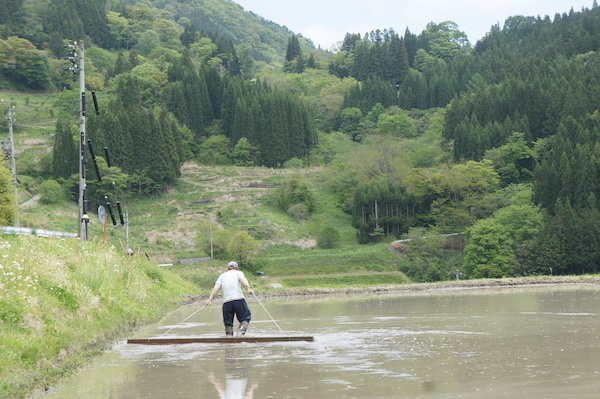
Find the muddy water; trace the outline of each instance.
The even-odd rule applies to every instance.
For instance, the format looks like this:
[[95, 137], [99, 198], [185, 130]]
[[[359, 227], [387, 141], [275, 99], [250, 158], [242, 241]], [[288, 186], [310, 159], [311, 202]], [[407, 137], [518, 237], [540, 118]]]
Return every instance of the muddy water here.
[[[264, 302], [249, 301], [254, 317], [248, 336], [309, 335], [316, 337], [314, 342], [167, 345], [161, 346], [117, 343], [114, 348], [51, 392], [50, 398], [72, 399], [191, 398], [559, 398], [600, 398], [600, 290], [583, 287], [444, 292], [422, 295], [376, 296], [294, 302]], [[201, 310], [184, 323], [178, 324], [200, 307], [184, 307], [159, 323], [141, 331], [131, 338], [219, 336], [222, 332], [219, 304]]]

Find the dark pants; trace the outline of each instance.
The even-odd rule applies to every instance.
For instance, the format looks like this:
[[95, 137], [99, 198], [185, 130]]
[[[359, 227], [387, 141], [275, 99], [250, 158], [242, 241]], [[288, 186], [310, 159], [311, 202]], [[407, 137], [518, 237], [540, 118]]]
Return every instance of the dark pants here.
[[239, 299], [237, 300], [229, 301], [224, 303], [222, 308], [224, 324], [226, 326], [234, 326], [233, 321], [234, 313], [237, 317], [238, 322], [246, 321], [250, 323], [251, 317], [251, 313], [245, 299]]

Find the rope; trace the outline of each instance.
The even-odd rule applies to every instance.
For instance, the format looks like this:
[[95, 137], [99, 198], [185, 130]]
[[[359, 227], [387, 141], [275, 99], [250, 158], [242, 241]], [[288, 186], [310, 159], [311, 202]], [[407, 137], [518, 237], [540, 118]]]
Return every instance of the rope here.
[[160, 334], [159, 338], [164, 336], [184, 322], [206, 307], [206, 305], [203, 306], [187, 317], [183, 320], [178, 323], [167, 331], [161, 335]]
[[[160, 338], [167, 334], [174, 329], [192, 317], [197, 313], [202, 310], [206, 307], [206, 304], [191, 314], [183, 320], [181, 321], [159, 336], [158, 338]], [[288, 336], [281, 328], [273, 317], [255, 294], [253, 294], [254, 297], [265, 311], [278, 328], [281, 333], [285, 336]]]
[[275, 324], [283, 335], [287, 336], [287, 333], [286, 335], [278, 324], [265, 307], [255, 294], [253, 294], [254, 297], [262, 307]]

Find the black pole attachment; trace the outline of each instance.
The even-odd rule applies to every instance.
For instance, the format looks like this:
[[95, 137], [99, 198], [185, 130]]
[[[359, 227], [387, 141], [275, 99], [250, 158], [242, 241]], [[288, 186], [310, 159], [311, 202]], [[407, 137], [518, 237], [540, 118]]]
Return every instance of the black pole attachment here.
[[117, 208], [120, 220], [121, 225], [125, 226], [125, 222], [123, 213], [120, 201], [116, 201]]
[[100, 112], [96, 95], [96, 92], [94, 91], [92, 91], [92, 95], [94, 106], [96, 111], [96, 115], [100, 115]]
[[102, 179], [97, 161], [94, 150], [93, 148], [91, 139], [88, 139], [87, 141], [90, 154], [91, 155], [95, 171], [99, 182], [102, 182]]
[[106, 207], [108, 211], [112, 221], [113, 225], [117, 225], [117, 223], [112, 207], [111, 203], [109, 202], [107, 197], [105, 195], [105, 199]]

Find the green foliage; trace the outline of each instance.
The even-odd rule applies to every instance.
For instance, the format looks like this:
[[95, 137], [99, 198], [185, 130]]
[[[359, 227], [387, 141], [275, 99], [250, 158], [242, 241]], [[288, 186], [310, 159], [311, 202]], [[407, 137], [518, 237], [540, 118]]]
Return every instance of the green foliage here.
[[246, 83], [239, 79], [225, 80], [225, 88], [222, 99], [221, 116], [225, 135], [235, 142], [244, 136], [254, 146], [258, 149], [259, 159], [259, 164], [266, 166], [279, 166], [284, 162], [293, 157], [304, 158], [317, 143], [317, 136], [311, 111], [297, 98], [278, 89], [272, 89], [262, 82]]
[[540, 231], [543, 227], [543, 221], [542, 214], [539, 208], [532, 206], [530, 196], [526, 202], [516, 201], [512, 204], [498, 210], [492, 218], [479, 220], [467, 231], [467, 244], [465, 250], [465, 268], [470, 277], [509, 277], [530, 273], [525, 265], [527, 261], [528, 251], [531, 245], [538, 237]]
[[389, 182], [376, 182], [359, 186], [355, 193], [353, 201], [353, 216], [352, 225], [358, 230], [357, 234], [359, 243], [378, 242], [385, 236], [399, 236], [403, 233], [407, 232], [409, 227], [416, 224], [416, 216], [419, 211], [419, 205], [416, 201], [414, 196], [408, 193], [406, 188], [393, 184]]
[[597, 273], [600, 256], [597, 243], [600, 242], [600, 213], [595, 195], [591, 193], [585, 205], [575, 207], [571, 206], [568, 200], [564, 198], [559, 199], [556, 204], [552, 215], [546, 214], [543, 227], [529, 249], [524, 264], [525, 272], [531, 274], [549, 274], [566, 275], [592, 273]]
[[515, 244], [508, 228], [495, 219], [485, 219], [478, 222], [469, 229], [467, 238], [468, 244], [465, 249], [465, 269], [468, 275], [477, 278], [494, 278], [511, 277], [515, 275], [514, 254], [512, 250], [513, 245]]
[[281, 210], [286, 212], [293, 206], [299, 204], [303, 204], [308, 212], [311, 213], [315, 211], [316, 205], [315, 196], [304, 181], [297, 177], [292, 177], [275, 189], [270, 196], [270, 202]]
[[[58, 49], [64, 38], [82, 38], [89, 48], [88, 86], [101, 90], [102, 117], [88, 114], [88, 131], [98, 149], [108, 145], [120, 170], [100, 166], [122, 192], [156, 193], [177, 182], [183, 161], [197, 158], [207, 163], [269, 166], [324, 165], [326, 187], [336, 192], [326, 201], [315, 195], [313, 212], [307, 212], [310, 202], [285, 199], [284, 212], [263, 218], [245, 208], [243, 216], [221, 208], [222, 222], [234, 231], [242, 230], [259, 240], [278, 236], [273, 217], [295, 226], [305, 225], [310, 239], [317, 237], [320, 226], [332, 224], [341, 231], [343, 244], [355, 243], [348, 213], [334, 223], [320, 212], [320, 207], [361, 214], [359, 242], [401, 235], [413, 226], [431, 226], [442, 232], [460, 232], [472, 225], [469, 264], [471, 276], [551, 273], [577, 273], [597, 270], [598, 225], [598, 119], [600, 57], [597, 51], [598, 7], [548, 18], [510, 17], [503, 28], [495, 28], [472, 49], [454, 22], [431, 23], [420, 36], [407, 31], [402, 38], [391, 30], [370, 32], [365, 36], [348, 34], [336, 55], [313, 50], [303, 38], [258, 17], [244, 13], [236, 3], [218, 0], [140, 3], [134, 6], [115, 1], [104, 19], [105, 2], [54, 0], [42, 7], [26, 7], [12, 0], [0, 6], [11, 10], [11, 15], [0, 14], [2, 32], [13, 31], [0, 42], [3, 61], [0, 79], [2, 87], [45, 88], [44, 73], [62, 67], [59, 60], [50, 60], [30, 43], [47, 43]], [[68, 179], [77, 169], [77, 131], [57, 125], [52, 172], [56, 178]], [[421, 268], [427, 255], [414, 255], [414, 277], [425, 281], [448, 277], [442, 255], [428, 249], [436, 260]], [[386, 191], [399, 193], [388, 206], [402, 207], [403, 217], [376, 218], [373, 204]], [[72, 121], [73, 106], [80, 94], [66, 90], [58, 98], [60, 120]], [[19, 171], [45, 177], [45, 165], [24, 151], [19, 160]], [[93, 202], [109, 190], [91, 178], [88, 187]], [[304, 69], [301, 55], [310, 53], [316, 67], [330, 62], [328, 70]], [[72, 77], [52, 71], [52, 81], [68, 87], [76, 86]], [[536, 201], [546, 218], [540, 223], [538, 211], [525, 201], [530, 185]], [[168, 236], [156, 240], [174, 252], [180, 244]], [[283, 73], [285, 43], [291, 51], [288, 68], [297, 73]], [[28, 69], [12, 68], [18, 54]], [[227, 257], [227, 240], [223, 238], [219, 254]], [[97, 290], [102, 288], [101, 279], [92, 279]], [[491, 251], [480, 250], [489, 238]], [[253, 206], [260, 201], [258, 196], [247, 199]], [[35, 190], [37, 181], [26, 185]]]
[[229, 152], [230, 140], [224, 135], [209, 136], [200, 146], [199, 151], [198, 158], [201, 163], [209, 165], [227, 165], [232, 163], [229, 157]]
[[249, 141], [244, 137], [242, 137], [233, 148], [231, 155], [234, 165], [239, 166], [253, 166], [258, 159], [259, 156], [257, 148], [251, 145]]
[[342, 50], [335, 57], [329, 68], [330, 72], [341, 78], [351, 76], [362, 82], [366, 81], [374, 77], [385, 81], [390, 85], [400, 85], [409, 69], [408, 55], [403, 40], [390, 28], [383, 31], [378, 30], [370, 32], [362, 40], [360, 35], [347, 34], [342, 45]]
[[300, 73], [304, 72], [305, 66], [305, 61], [303, 57], [302, 51], [297, 35], [292, 35], [288, 41], [287, 49], [286, 50], [284, 70], [287, 72]]
[[4, 76], [16, 87], [26, 90], [42, 90], [51, 88], [50, 73], [50, 64], [47, 57], [29, 41], [15, 36], [12, 36], [5, 40], [0, 39], [0, 60], [6, 61], [0, 64], [0, 77]]
[[359, 135], [361, 131], [360, 126], [363, 116], [363, 115], [360, 109], [355, 107], [348, 108], [344, 108], [341, 113], [340, 118], [340, 125], [339, 129], [343, 132], [351, 137], [355, 141], [360, 142], [361, 140]]
[[293, 60], [298, 57], [302, 57], [302, 52], [298, 38], [296, 35], [293, 35], [289, 38], [288, 42], [285, 59], [288, 62]]
[[140, 53], [140, 54], [144, 56], [148, 56], [160, 46], [160, 38], [157, 32], [153, 30], [148, 30], [140, 34], [136, 48]]
[[377, 129], [380, 134], [389, 134], [398, 137], [411, 138], [416, 136], [417, 132], [414, 125], [407, 112], [400, 110], [396, 105], [388, 108], [387, 112], [381, 114], [377, 119]]
[[[433, 214], [438, 220], [438, 225], [443, 226], [451, 232], [459, 231], [475, 222], [470, 210], [479, 206], [486, 194], [490, 193], [498, 188], [499, 179], [490, 162], [478, 162], [470, 161], [465, 164], [460, 164], [453, 166], [439, 176], [441, 185], [433, 185], [429, 194], [436, 196], [431, 205]], [[413, 178], [412, 182], [421, 185], [422, 183]]]
[[303, 203], [298, 203], [293, 205], [288, 208], [287, 213], [291, 216], [296, 219], [302, 220], [306, 220], [310, 217], [310, 213], [307, 205]]
[[406, 242], [407, 248], [405, 255], [409, 262], [402, 262], [400, 269], [415, 282], [428, 282], [443, 281], [453, 279], [457, 274], [461, 276], [463, 268], [462, 264], [463, 258], [461, 249], [462, 245], [459, 238], [454, 236], [448, 237], [441, 236], [435, 229], [428, 229], [421, 227], [412, 228], [405, 236], [410, 241]]
[[433, 23], [428, 24], [424, 33], [427, 37], [429, 42], [431, 54], [437, 58], [440, 58], [446, 60], [455, 57], [462, 52], [464, 53], [468, 53], [471, 47], [468, 39], [465, 33], [459, 30], [457, 24], [451, 21], [446, 21], [439, 24]]
[[399, 105], [398, 91], [396, 90], [395, 86], [391, 85], [383, 79], [378, 77], [370, 77], [363, 82], [355, 85], [346, 95], [342, 105], [342, 109], [355, 107], [360, 109], [364, 116], [378, 104], [380, 104], [385, 108], [395, 105]]
[[577, 211], [588, 206], [589, 195], [593, 194], [597, 199], [600, 195], [600, 186], [594, 177], [599, 169], [600, 149], [596, 143], [600, 137], [600, 120], [595, 117], [579, 122], [569, 116], [559, 127], [557, 134], [545, 142], [545, 146], [539, 148], [538, 155], [540, 164], [535, 171], [534, 200], [554, 215], [554, 208], [558, 201], [567, 200]]
[[63, 187], [55, 180], [45, 180], [39, 187], [39, 191], [42, 197], [40, 201], [46, 204], [59, 202], [65, 199], [65, 192]]
[[518, 133], [514, 132], [509, 138], [507, 144], [487, 151], [484, 158], [492, 160], [501, 180], [503, 187], [509, 184], [518, 183], [530, 180], [533, 174], [534, 164], [533, 151], [527, 146], [524, 133]]
[[319, 231], [317, 238], [317, 243], [320, 248], [329, 249], [334, 248], [339, 242], [341, 237], [339, 231], [335, 227], [326, 225], [322, 227]]
[[13, 181], [10, 170], [8, 168], [5, 161], [0, 161], [0, 225], [12, 225], [15, 217], [16, 209], [14, 194], [13, 195], [14, 190]]
[[[135, 106], [138, 102], [133, 100], [129, 102], [112, 101], [100, 117], [96, 116], [88, 117], [87, 128], [88, 136], [96, 148], [110, 147], [111, 153], [111, 164], [121, 168], [122, 172], [131, 176], [132, 180], [130, 186], [139, 193], [150, 193], [159, 191], [165, 186], [173, 183], [180, 174], [180, 167], [184, 160], [181, 135], [176, 123], [166, 109], [146, 109]], [[128, 81], [133, 84], [133, 88], [137, 87], [135, 78]], [[124, 97], [131, 94], [123, 93]], [[114, 171], [117, 175], [120, 171]]]
[[235, 260], [242, 265], [247, 264], [253, 259], [256, 258], [259, 253], [261, 245], [259, 241], [252, 237], [249, 233], [239, 230], [241, 231], [234, 231], [229, 234], [226, 244], [225, 252], [227, 257]]
[[302, 168], [304, 165], [303, 161], [297, 157], [293, 157], [285, 162], [283, 165], [284, 168], [289, 169], [295, 169]]

